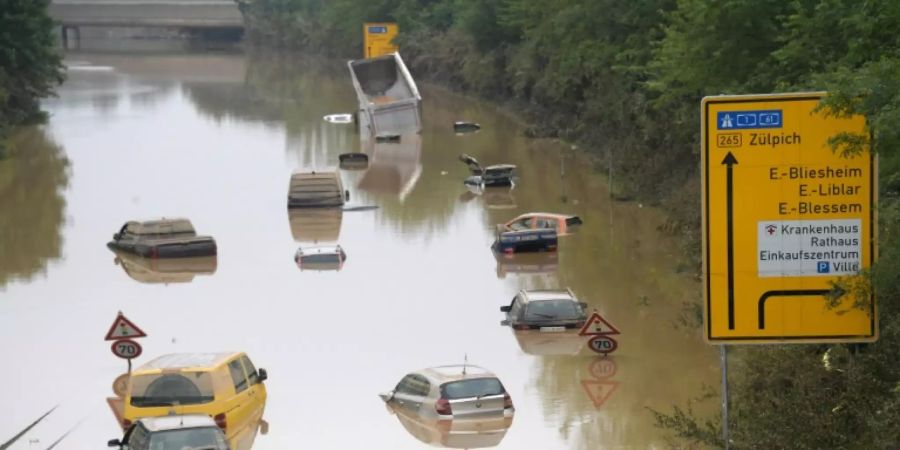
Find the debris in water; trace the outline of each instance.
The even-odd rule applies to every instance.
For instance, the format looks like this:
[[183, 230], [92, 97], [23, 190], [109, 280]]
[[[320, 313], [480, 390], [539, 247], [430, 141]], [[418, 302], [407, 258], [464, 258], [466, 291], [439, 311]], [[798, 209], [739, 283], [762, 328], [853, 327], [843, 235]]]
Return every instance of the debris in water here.
[[454, 131], [457, 133], [467, 133], [476, 132], [480, 130], [481, 128], [480, 124], [472, 122], [458, 121], [453, 124]]
[[324, 120], [331, 123], [344, 124], [350, 123], [354, 120], [352, 114], [341, 113], [343, 114], [333, 114], [324, 116]]

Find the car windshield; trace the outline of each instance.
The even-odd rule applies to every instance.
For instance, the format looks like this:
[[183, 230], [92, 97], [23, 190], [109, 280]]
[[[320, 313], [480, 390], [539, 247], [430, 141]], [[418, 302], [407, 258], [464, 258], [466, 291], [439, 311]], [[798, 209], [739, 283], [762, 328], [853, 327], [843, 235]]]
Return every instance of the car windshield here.
[[577, 303], [567, 299], [550, 300], [532, 301], [527, 306], [525, 314], [525, 320], [536, 320], [549, 319], [558, 320], [579, 318], [581, 314], [581, 309]]
[[475, 378], [446, 383], [441, 386], [441, 397], [447, 399], [456, 399], [505, 394], [505, 390], [503, 386], [497, 378]]
[[183, 372], [179, 373], [168, 373], [132, 376], [131, 405], [137, 407], [186, 405], [207, 403], [214, 400], [214, 394], [211, 376], [208, 372]]
[[303, 263], [340, 263], [340, 258], [339, 254], [335, 253], [319, 253], [317, 254], [312, 254], [300, 256]]
[[202, 428], [193, 428], [167, 431], [152, 433], [151, 436], [149, 450], [182, 450], [186, 448], [193, 450], [219, 450], [227, 448], [221, 433], [217, 428], [211, 427], [206, 427]]

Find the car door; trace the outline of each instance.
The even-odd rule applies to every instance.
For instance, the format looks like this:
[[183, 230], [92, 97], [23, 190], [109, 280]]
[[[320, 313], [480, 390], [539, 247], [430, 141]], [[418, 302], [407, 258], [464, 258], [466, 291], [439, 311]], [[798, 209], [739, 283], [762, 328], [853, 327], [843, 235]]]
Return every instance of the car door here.
[[[226, 411], [225, 411], [227, 426], [224, 432], [230, 441], [243, 432], [250, 424], [254, 409], [254, 403], [248, 378], [240, 358], [238, 357], [228, 361], [226, 369], [229, 375], [228, 379], [232, 382], [232, 394], [226, 402]], [[233, 442], [233, 446], [238, 447]]]

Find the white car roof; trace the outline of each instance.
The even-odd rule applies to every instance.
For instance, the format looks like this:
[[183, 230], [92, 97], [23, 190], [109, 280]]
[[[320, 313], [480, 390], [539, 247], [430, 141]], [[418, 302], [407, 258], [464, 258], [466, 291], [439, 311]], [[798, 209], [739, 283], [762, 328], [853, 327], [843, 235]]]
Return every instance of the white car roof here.
[[[450, 365], [440, 366], [424, 369], [418, 372], [442, 383], [449, 381], [453, 381], [471, 378], [497, 378], [493, 373], [482, 367], [476, 365], [466, 364], [467, 365], [458, 364], [456, 365]], [[465, 367], [465, 374], [462, 373]]]
[[298, 249], [297, 253], [303, 255], [317, 253], [340, 253], [341, 249], [340, 245], [321, 245], [317, 246], [308, 246], [302, 247]]
[[153, 432], [179, 429], [208, 427], [218, 428], [213, 419], [207, 415], [197, 414], [186, 415], [164, 416], [143, 418], [138, 420], [150, 431]]
[[528, 301], [557, 300], [562, 300], [569, 299], [573, 301], [577, 301], [573, 294], [568, 290], [557, 289], [559, 290], [524, 290], [522, 291], [524, 299]]

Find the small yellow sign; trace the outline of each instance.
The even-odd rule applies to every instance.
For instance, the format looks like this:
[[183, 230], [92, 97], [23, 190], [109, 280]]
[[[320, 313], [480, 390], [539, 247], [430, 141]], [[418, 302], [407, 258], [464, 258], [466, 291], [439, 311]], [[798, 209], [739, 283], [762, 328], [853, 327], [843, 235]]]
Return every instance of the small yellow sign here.
[[827, 140], [841, 132], [865, 134], [864, 117], [836, 118], [815, 110], [824, 93], [705, 97], [702, 101], [702, 185], [706, 340], [713, 343], [818, 342], [873, 341], [878, 337], [874, 299], [869, 310], [854, 309], [848, 294], [835, 309], [828, 306], [824, 296], [832, 290], [831, 282], [870, 267], [876, 258], [875, 203], [877, 182], [874, 157], [870, 151], [848, 159], [833, 151]]
[[364, 58], [371, 58], [385, 55], [396, 52], [400, 49], [393, 43], [393, 39], [398, 35], [398, 27], [396, 23], [365, 23], [363, 27], [364, 37]]

